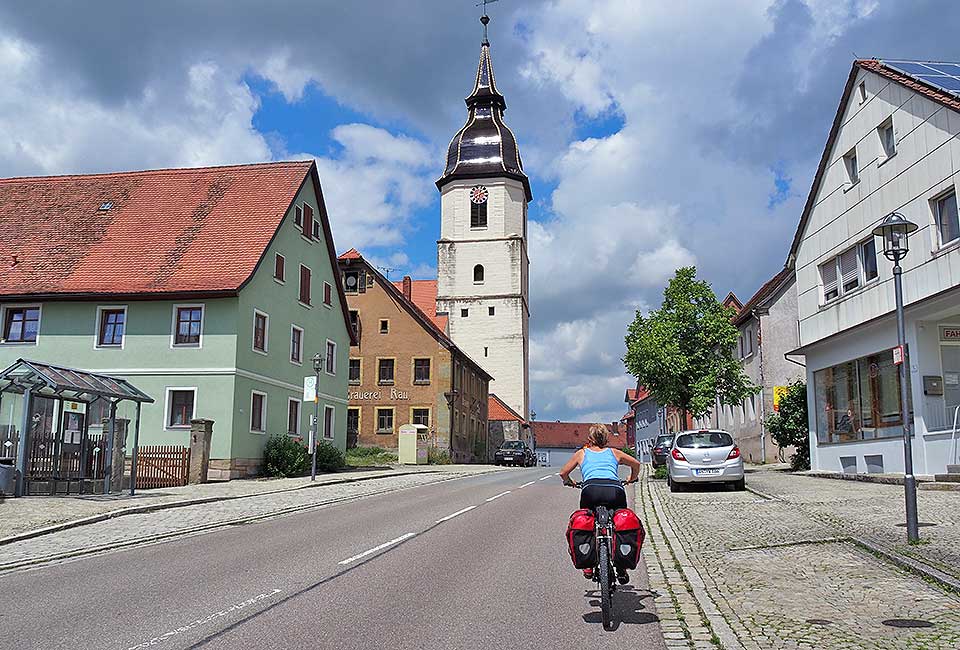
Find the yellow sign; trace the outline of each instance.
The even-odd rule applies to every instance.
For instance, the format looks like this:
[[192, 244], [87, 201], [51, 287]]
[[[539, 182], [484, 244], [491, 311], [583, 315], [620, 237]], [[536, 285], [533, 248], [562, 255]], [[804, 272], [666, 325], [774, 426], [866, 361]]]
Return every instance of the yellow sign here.
[[789, 386], [773, 386], [773, 408], [775, 412], [778, 412], [781, 399], [785, 396], [788, 390]]

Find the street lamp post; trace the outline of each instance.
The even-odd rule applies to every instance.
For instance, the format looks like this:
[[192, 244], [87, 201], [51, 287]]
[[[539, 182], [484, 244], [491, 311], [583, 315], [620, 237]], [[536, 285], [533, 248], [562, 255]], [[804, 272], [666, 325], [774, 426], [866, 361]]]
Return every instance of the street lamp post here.
[[901, 413], [903, 428], [905, 504], [908, 542], [915, 542], [919, 540], [916, 482], [913, 470], [911, 430], [912, 424], [909, 418], [907, 376], [909, 364], [905, 340], [904, 313], [902, 289], [902, 272], [900, 261], [907, 255], [909, 248], [908, 243], [909, 235], [917, 230], [918, 226], [908, 220], [900, 213], [892, 212], [873, 231], [874, 235], [883, 239], [883, 255], [895, 263], [893, 268], [898, 338], [898, 344], [901, 355], [899, 370]]
[[320, 353], [316, 353], [313, 358], [313, 368], [315, 372], [315, 385], [314, 396], [315, 410], [311, 432], [311, 481], [316, 481], [317, 459], [317, 447], [319, 439], [319, 388], [320, 374], [323, 360]]

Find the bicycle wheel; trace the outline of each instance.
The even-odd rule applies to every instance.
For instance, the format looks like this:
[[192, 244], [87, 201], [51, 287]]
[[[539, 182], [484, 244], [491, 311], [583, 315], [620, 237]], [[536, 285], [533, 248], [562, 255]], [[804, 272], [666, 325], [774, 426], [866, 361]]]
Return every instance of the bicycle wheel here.
[[609, 629], [612, 624], [612, 611], [611, 592], [610, 569], [610, 562], [608, 540], [602, 539], [600, 541], [598, 550], [599, 556], [598, 576], [601, 594], [601, 604], [602, 624], [605, 629]]

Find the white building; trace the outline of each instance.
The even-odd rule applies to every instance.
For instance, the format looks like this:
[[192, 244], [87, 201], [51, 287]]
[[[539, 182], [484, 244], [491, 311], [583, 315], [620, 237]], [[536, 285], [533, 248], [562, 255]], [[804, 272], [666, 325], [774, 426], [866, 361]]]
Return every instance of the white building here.
[[960, 169], [960, 65], [859, 59], [853, 66], [787, 261], [796, 267], [800, 352], [806, 356], [812, 466], [817, 469], [852, 472], [904, 472], [899, 380], [891, 349], [897, 345], [892, 264], [882, 256], [882, 245], [870, 233], [889, 212], [898, 211], [921, 227], [910, 239], [910, 251], [902, 264], [914, 436], [914, 471], [918, 474], [942, 473], [951, 461], [951, 432], [960, 397], [960, 236], [956, 192]]
[[489, 389], [525, 419], [529, 417], [529, 327], [527, 221], [527, 204], [532, 198], [529, 181], [524, 172], [515, 136], [502, 120], [506, 102], [496, 86], [488, 42], [484, 39], [473, 90], [466, 100], [468, 115], [465, 125], [452, 139], [448, 149], [446, 168], [437, 183], [441, 196], [441, 235], [438, 244], [437, 312], [448, 316], [449, 333], [454, 342], [494, 377]]

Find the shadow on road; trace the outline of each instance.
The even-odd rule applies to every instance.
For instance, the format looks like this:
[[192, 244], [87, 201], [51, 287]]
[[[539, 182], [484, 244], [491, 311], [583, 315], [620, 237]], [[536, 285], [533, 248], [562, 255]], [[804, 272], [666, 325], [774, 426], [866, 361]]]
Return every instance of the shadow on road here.
[[[614, 608], [612, 632], [616, 630], [621, 624], [640, 625], [653, 624], [659, 622], [658, 616], [648, 610], [643, 602], [645, 599], [652, 598], [653, 594], [650, 590], [640, 590], [628, 586], [618, 588], [612, 598]], [[600, 608], [599, 590], [586, 590], [584, 595], [591, 607]], [[602, 620], [601, 612], [597, 609], [581, 616], [586, 623], [601, 624]]]

